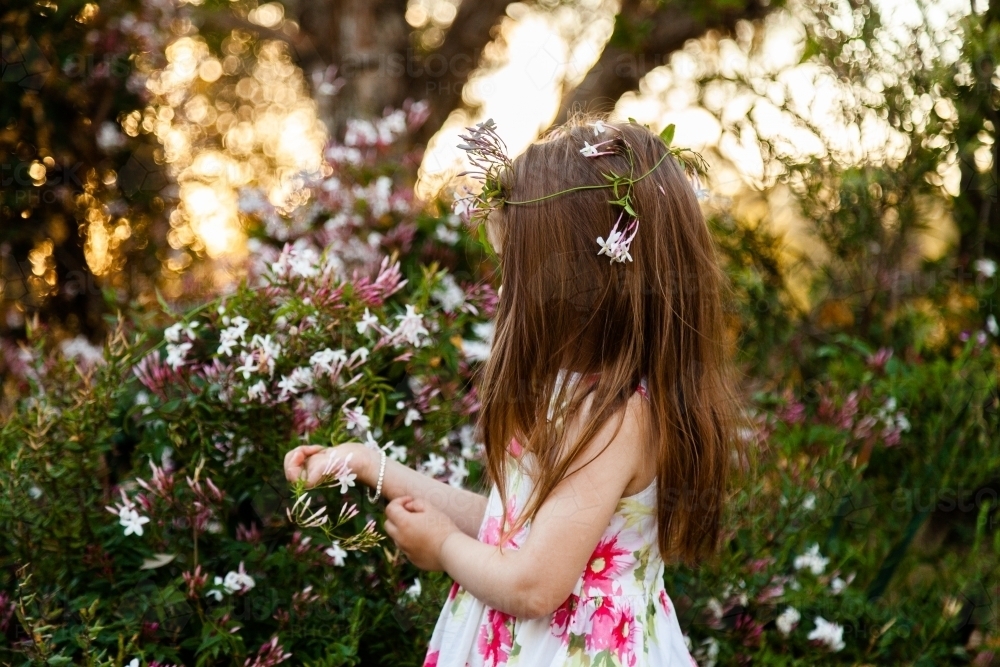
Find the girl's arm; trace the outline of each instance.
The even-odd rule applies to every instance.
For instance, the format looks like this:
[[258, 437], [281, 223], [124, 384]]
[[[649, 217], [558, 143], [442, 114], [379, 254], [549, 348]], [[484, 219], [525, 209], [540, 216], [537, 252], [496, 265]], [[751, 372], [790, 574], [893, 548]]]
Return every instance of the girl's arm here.
[[[482, 543], [450, 527], [447, 520], [432, 512], [409, 512], [404, 504], [395, 503], [386, 510], [391, 537], [420, 565], [432, 569], [444, 569], [454, 580], [487, 605], [520, 618], [536, 618], [548, 615], [567, 599], [586, 567], [611, 519], [626, 488], [644, 463], [639, 445], [641, 406], [644, 399], [634, 397], [629, 402], [625, 418], [618, 433], [614, 435], [617, 418], [612, 418], [587, 446], [571, 468], [572, 473], [556, 486], [533, 520], [525, 543], [518, 549], [498, 547]], [[611, 545], [610, 556], [614, 555], [615, 545]], [[588, 465], [580, 466], [596, 456]]]
[[[474, 539], [477, 535], [487, 504], [487, 498], [479, 494], [445, 484], [387, 457], [381, 494], [391, 500], [400, 496], [409, 496], [420, 499], [448, 516], [462, 532]], [[316, 471], [324, 469], [330, 457], [335, 456], [342, 459], [351, 454], [349, 466], [359, 481], [374, 489], [378, 479], [380, 458], [378, 452], [359, 443], [349, 443], [335, 447], [305, 446], [296, 448], [286, 455], [285, 465], [286, 475], [290, 481], [297, 479], [302, 472], [306, 470], [310, 484], [318, 482]]]

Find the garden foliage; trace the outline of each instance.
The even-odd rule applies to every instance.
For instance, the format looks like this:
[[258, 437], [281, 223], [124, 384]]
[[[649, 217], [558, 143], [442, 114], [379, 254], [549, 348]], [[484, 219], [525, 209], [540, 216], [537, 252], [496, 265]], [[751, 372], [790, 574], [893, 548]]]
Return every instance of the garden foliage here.
[[[127, 312], [101, 351], [78, 339], [56, 343], [40, 325], [21, 346], [2, 340], [2, 370], [16, 392], [0, 429], [0, 629], [4, 662], [15, 664], [157, 665], [418, 665], [449, 583], [446, 575], [420, 573], [379, 536], [380, 513], [350, 480], [308, 494], [309, 510], [289, 518], [297, 499], [282, 477], [281, 458], [297, 443], [366, 442], [444, 482], [482, 491], [474, 372], [489, 350], [494, 273], [474, 237], [441, 202], [425, 206], [411, 196], [412, 165], [393, 156], [391, 143], [419, 124], [422, 109], [416, 105], [371, 122], [355, 121], [343, 142], [329, 146], [325, 171], [310, 184], [308, 202], [291, 212], [276, 211], [257, 192], [246, 191], [240, 204], [251, 221], [253, 256], [245, 284], [191, 311]], [[964, 215], [968, 192], [946, 193], [931, 176], [949, 153], [931, 137], [951, 138], [962, 126], [899, 123], [913, 147], [904, 159], [851, 167], [830, 158], [795, 163], [775, 154], [818, 248], [807, 271], [790, 262], [783, 240], [714, 206], [709, 220], [734, 290], [727, 305], [754, 427], [740, 435], [751, 443], [755, 464], [732, 491], [723, 550], [699, 569], [669, 566], [666, 585], [699, 664], [995, 664], [1000, 645], [1000, 514], [998, 508], [1000, 407], [996, 258], [948, 252], [931, 262], [909, 252], [932, 199]], [[997, 29], [971, 26], [976, 45], [997, 43]], [[943, 65], [929, 74], [951, 86], [956, 73]], [[913, 102], [902, 93], [894, 108]]]

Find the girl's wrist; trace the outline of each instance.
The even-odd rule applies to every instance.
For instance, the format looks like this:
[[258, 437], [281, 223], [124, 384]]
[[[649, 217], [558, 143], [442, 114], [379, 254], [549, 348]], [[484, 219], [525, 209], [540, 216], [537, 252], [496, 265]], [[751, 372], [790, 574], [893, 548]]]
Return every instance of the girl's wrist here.
[[447, 545], [448, 541], [453, 538], [456, 534], [460, 534], [463, 532], [456, 527], [454, 530], [447, 532], [439, 544], [438, 549], [438, 560], [443, 570], [448, 572]]
[[349, 447], [348, 453], [352, 454], [351, 463], [350, 467], [359, 480], [367, 486], [374, 488], [378, 476], [379, 456], [378, 452], [360, 443], [349, 443], [344, 447]]

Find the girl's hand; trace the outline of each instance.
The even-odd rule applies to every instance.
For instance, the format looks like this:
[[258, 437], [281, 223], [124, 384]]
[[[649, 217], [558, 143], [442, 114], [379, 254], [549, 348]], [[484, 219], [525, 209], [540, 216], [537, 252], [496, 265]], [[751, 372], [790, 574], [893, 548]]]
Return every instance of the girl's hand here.
[[440, 558], [441, 546], [450, 533], [460, 531], [450, 517], [419, 499], [415, 499], [409, 496], [399, 496], [390, 502], [386, 508], [385, 530], [412, 563], [421, 569], [431, 571], [444, 570]]
[[348, 466], [361, 479], [365, 459], [363, 452], [359, 452], [356, 443], [346, 443], [335, 447], [325, 447], [317, 445], [304, 445], [294, 448], [286, 454], [284, 461], [284, 468], [287, 480], [292, 483], [304, 478], [307, 488], [312, 488], [321, 482], [324, 471], [334, 457], [343, 460], [349, 454], [353, 454]]

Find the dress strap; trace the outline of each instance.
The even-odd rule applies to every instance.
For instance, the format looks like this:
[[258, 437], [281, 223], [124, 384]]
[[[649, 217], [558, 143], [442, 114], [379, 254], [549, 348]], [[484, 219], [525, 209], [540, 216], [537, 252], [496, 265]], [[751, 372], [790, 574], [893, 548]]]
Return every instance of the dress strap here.
[[649, 399], [648, 392], [648, 383], [646, 377], [643, 377], [640, 382], [636, 389], [638, 393], [648, 400]]

